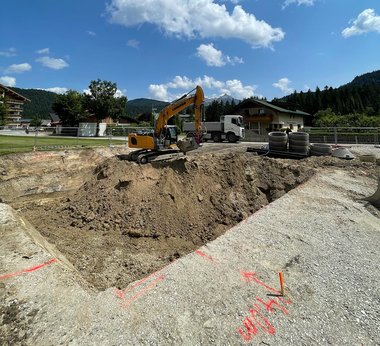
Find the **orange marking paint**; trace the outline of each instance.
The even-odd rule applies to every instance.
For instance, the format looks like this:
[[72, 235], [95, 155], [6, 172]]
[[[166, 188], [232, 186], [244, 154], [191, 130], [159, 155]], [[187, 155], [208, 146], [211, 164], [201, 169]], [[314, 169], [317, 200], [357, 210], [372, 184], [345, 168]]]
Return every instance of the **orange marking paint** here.
[[208, 255], [203, 252], [199, 250], [195, 250], [194, 252], [200, 256], [206, 259], [211, 262], [214, 262], [214, 260], [212, 256]]
[[0, 276], [0, 280], [5, 279], [12, 277], [21, 275], [27, 273], [33, 272], [39, 269], [55, 262], [59, 262], [57, 258], [54, 258], [50, 260], [38, 265], [19, 271], [20, 272], [5, 274]]
[[280, 285], [281, 289], [280, 291], [282, 296], [284, 296], [284, 283], [283, 276], [282, 272], [279, 272]]
[[129, 308], [127, 307], [134, 301], [151, 289], [157, 285], [157, 284], [163, 280], [164, 280], [164, 275], [160, 275], [160, 276], [139, 291], [131, 298], [121, 305], [125, 308]]

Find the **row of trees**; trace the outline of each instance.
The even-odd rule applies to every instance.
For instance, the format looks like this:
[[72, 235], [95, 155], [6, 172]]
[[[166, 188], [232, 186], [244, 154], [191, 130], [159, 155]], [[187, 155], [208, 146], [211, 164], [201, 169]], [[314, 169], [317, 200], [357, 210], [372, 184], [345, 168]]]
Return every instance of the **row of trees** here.
[[209, 105], [205, 107], [205, 115], [206, 121], [219, 121], [221, 115], [226, 114], [233, 114], [234, 111], [236, 107], [236, 104], [234, 99], [232, 99], [231, 102], [227, 100], [225, 103], [223, 100], [219, 100], [221, 101], [216, 100], [212, 101]]
[[342, 114], [361, 114], [369, 116], [375, 116], [380, 114], [380, 84], [371, 83], [373, 84], [361, 85], [347, 85], [339, 88], [325, 87], [323, 91], [317, 87], [315, 92], [296, 92], [280, 100], [275, 99], [274, 101], [285, 101], [297, 108], [311, 114], [316, 114], [318, 111], [323, 110], [331, 109], [331, 111], [337, 115]]
[[64, 126], [78, 126], [79, 123], [87, 121], [91, 118], [95, 118], [99, 129], [99, 123], [105, 118], [110, 117], [115, 121], [119, 120], [121, 117], [125, 116], [125, 112], [127, 100], [126, 96], [116, 97], [117, 87], [116, 83], [111, 82], [98, 79], [90, 82], [89, 89], [89, 93], [80, 93], [71, 89], [62, 95], [58, 95], [52, 107], [54, 111], [60, 118]]
[[361, 113], [355, 113], [344, 115], [337, 114], [330, 108], [322, 111], [318, 111], [313, 118], [313, 125], [317, 127], [380, 127], [380, 116], [369, 115]]

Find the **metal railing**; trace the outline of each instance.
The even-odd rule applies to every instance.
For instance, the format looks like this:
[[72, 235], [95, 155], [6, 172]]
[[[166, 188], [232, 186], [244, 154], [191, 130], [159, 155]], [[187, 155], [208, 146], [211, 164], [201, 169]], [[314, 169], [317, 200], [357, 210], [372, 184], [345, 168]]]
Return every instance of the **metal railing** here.
[[[347, 144], [379, 144], [380, 136], [380, 128], [376, 127], [308, 127], [304, 127], [303, 132], [309, 133], [309, 143]], [[245, 141], [268, 142], [269, 139], [267, 134], [259, 135], [255, 130], [246, 130], [246, 136]]]
[[311, 128], [306, 128], [305, 132], [309, 133], [309, 141], [313, 143], [321, 143], [344, 144], [379, 144], [380, 132], [380, 128], [374, 127], [332, 127], [318, 128], [315, 127]]

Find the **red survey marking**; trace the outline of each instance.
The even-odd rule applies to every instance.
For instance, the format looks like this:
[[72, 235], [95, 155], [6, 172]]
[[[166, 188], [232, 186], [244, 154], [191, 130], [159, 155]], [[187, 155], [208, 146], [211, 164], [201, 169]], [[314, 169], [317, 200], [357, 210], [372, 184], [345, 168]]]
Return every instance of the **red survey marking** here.
[[214, 262], [214, 260], [212, 256], [208, 255], [203, 252], [199, 250], [195, 250], [194, 252], [200, 256], [206, 259], [211, 262]]
[[[292, 303], [290, 299], [283, 299], [280, 292], [257, 278], [255, 272], [242, 272], [243, 279], [247, 284], [252, 283], [257, 284], [273, 293], [273, 299], [264, 298], [266, 299], [266, 301], [260, 297], [256, 297], [256, 301], [252, 304], [254, 308], [250, 308], [248, 312], [249, 316], [244, 319], [243, 324], [244, 327], [238, 328], [237, 331], [244, 341], [248, 342], [252, 340], [254, 336], [258, 334], [260, 330], [274, 336], [276, 331], [274, 327], [263, 313], [274, 313], [276, 309], [280, 311], [285, 315], [288, 315], [288, 311], [284, 305]], [[261, 310], [264, 310], [262, 314]]]
[[34, 151], [33, 156], [35, 161], [36, 160], [47, 158], [52, 156], [52, 154], [50, 153], [46, 153], [42, 152]]
[[115, 293], [118, 297], [122, 299], [122, 307], [127, 308], [128, 308], [130, 304], [140, 297], [141, 295], [145, 294], [151, 289], [154, 287], [165, 278], [163, 274], [162, 274], [158, 276], [152, 281], [147, 283], [147, 285], [137, 291], [132, 297], [128, 299], [126, 298], [126, 294], [130, 291], [131, 291], [136, 287], [138, 287], [142, 285], [152, 277], [158, 274], [161, 271], [153, 273], [152, 274], [138, 281], [124, 290], [115, 289]]
[[286, 301], [280, 296], [282, 296], [281, 292], [266, 284], [258, 279], [255, 272], [244, 272], [243, 270], [242, 274], [243, 278], [247, 284], [251, 282], [254, 282], [264, 287], [268, 290], [274, 293], [280, 301], [286, 304], [288, 304], [292, 303], [290, 299], [287, 299]]
[[51, 264], [55, 262], [59, 262], [57, 258], [54, 258], [50, 260], [41, 264], [34, 266], [30, 268], [25, 269], [21, 271], [14, 273], [5, 274], [0, 276], [0, 280], [2, 279], [6, 279], [12, 277], [20, 275], [27, 273], [33, 272], [41, 268]]

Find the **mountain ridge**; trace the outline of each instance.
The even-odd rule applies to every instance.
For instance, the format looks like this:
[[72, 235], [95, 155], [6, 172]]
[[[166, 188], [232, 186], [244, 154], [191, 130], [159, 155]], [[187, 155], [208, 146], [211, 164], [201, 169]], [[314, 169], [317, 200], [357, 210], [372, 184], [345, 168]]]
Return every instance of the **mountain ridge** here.
[[[377, 70], [354, 77], [352, 81], [336, 88], [330, 88], [323, 90], [316, 89], [316, 91], [310, 92], [302, 92], [271, 100], [274, 102], [285, 102], [296, 105], [300, 109], [312, 114], [326, 106], [332, 108], [336, 108], [336, 111], [342, 113], [342, 110], [362, 111], [369, 107], [380, 113], [380, 101], [371, 101], [377, 98], [380, 100], [380, 70]], [[42, 118], [48, 118], [57, 94], [49, 91], [39, 89], [11, 87], [11, 89], [31, 100], [31, 102], [26, 102], [24, 105], [23, 117], [31, 117], [38, 116]], [[146, 98], [137, 98], [127, 102], [126, 110], [128, 116], [136, 117], [138, 114], [149, 113], [153, 110], [157, 112], [161, 111], [169, 102]], [[208, 106], [214, 101], [232, 102], [233, 101], [237, 104], [242, 101], [226, 94], [224, 94], [216, 98], [205, 99], [205, 105]], [[321, 100], [314, 100], [316, 94], [321, 94]], [[347, 99], [348, 97], [354, 98], [349, 105]], [[334, 99], [333, 101], [325, 102], [324, 97], [327, 99]], [[344, 107], [339, 108], [340, 103], [345, 103]]]

